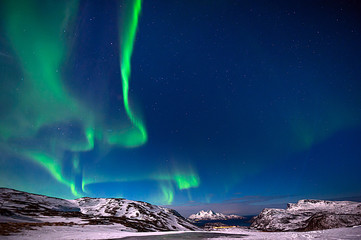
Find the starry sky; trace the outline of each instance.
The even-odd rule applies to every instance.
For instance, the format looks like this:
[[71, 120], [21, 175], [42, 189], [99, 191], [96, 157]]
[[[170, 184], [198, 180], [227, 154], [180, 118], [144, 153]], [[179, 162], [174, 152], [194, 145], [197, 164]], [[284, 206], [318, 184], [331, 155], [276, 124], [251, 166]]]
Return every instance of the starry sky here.
[[0, 5], [0, 186], [51, 196], [73, 199], [84, 196], [95, 197], [120, 197], [173, 207], [185, 216], [203, 209], [211, 209], [225, 213], [256, 214], [264, 207], [276, 207], [305, 198], [361, 200], [361, 14], [361, 4], [357, 1], [303, 1], [171, 0], [122, 0], [118, 1], [82, 0], [51, 1], [47, 0], [4, 0]]

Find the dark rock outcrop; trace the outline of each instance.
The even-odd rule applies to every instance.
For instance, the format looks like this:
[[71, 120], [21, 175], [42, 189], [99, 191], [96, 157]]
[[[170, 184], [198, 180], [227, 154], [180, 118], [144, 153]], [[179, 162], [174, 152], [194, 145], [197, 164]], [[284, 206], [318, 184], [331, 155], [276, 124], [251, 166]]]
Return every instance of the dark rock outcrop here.
[[288, 204], [287, 209], [264, 209], [254, 220], [250, 228], [266, 231], [307, 231], [327, 229], [343, 227], [349, 227], [357, 225], [361, 225], [361, 203], [346, 201], [335, 201], [313, 200], [301, 200], [296, 204]]

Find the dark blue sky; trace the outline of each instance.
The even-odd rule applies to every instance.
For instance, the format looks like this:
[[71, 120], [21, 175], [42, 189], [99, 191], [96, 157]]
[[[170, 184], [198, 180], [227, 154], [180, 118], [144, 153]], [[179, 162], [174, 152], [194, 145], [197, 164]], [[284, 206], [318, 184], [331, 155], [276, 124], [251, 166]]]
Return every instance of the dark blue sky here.
[[[72, 24], [63, 40], [67, 42], [64, 59], [61, 63], [62, 81], [67, 93], [90, 110], [78, 120], [57, 118], [39, 127], [33, 134], [5, 136], [8, 119], [2, 116], [13, 110], [14, 119], [24, 118], [12, 105], [16, 89], [6, 77], [10, 75], [19, 79], [26, 75], [20, 55], [6, 27], [10, 20], [2, 21], [0, 59], [3, 90], [1, 109], [2, 126], [0, 185], [53, 196], [72, 198], [80, 196], [105, 197], [121, 197], [172, 206], [186, 215], [194, 211], [211, 208], [228, 213], [255, 214], [265, 206], [279, 206], [286, 202], [305, 198], [344, 199], [361, 196], [361, 55], [361, 3], [353, 1], [143, 1], [131, 63], [130, 104], [146, 127], [148, 138], [144, 144], [132, 148], [104, 143], [106, 136], [131, 126], [124, 109], [119, 57], [123, 50], [119, 43], [119, 26], [128, 24], [119, 20], [127, 4], [122, 1], [82, 1], [75, 11]], [[71, 147], [60, 149], [59, 143], [77, 144], [86, 128], [88, 118], [94, 118], [95, 142], [91, 149], [76, 151]], [[64, 181], [50, 170], [51, 166], [33, 155], [35, 150], [54, 158]], [[58, 139], [61, 134], [66, 137], [50, 148], [46, 139]], [[58, 137], [50, 129], [65, 129]], [[46, 9], [44, 5], [34, 0], [34, 5]], [[74, 182], [77, 194], [72, 191], [70, 182]], [[25, 48], [32, 48], [31, 44], [24, 43]], [[46, 36], [46, 30], [38, 30]], [[34, 146], [27, 141], [38, 142]], [[44, 109], [38, 113], [40, 119]], [[17, 99], [26, 98], [20, 94]], [[10, 64], [7, 58], [14, 59]]]

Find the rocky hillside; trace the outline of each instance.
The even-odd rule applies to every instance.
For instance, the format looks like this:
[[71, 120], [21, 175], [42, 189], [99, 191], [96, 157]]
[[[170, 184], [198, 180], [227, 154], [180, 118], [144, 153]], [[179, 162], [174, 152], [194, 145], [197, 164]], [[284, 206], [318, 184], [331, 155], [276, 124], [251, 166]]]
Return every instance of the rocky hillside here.
[[119, 227], [128, 231], [160, 231], [195, 230], [198, 228], [190, 223], [174, 210], [157, 206], [144, 202], [115, 198], [82, 198], [74, 200], [68, 200], [27, 193], [10, 189], [0, 188], [0, 226], [5, 227], [7, 223], [12, 226], [16, 223], [31, 223], [32, 226], [53, 225], [102, 225], [119, 224]]
[[361, 203], [357, 202], [343, 201], [306, 200], [301, 200], [294, 204], [288, 204], [287, 209], [265, 209], [256, 217], [251, 226], [251, 228], [266, 231], [306, 231], [326, 229], [355, 226], [356, 225], [361, 225]]
[[195, 221], [214, 220], [222, 220], [239, 219], [243, 219], [244, 217], [236, 215], [227, 215], [220, 213], [216, 213], [211, 210], [205, 211], [201, 211], [195, 214], [190, 215], [188, 218], [191, 221]]

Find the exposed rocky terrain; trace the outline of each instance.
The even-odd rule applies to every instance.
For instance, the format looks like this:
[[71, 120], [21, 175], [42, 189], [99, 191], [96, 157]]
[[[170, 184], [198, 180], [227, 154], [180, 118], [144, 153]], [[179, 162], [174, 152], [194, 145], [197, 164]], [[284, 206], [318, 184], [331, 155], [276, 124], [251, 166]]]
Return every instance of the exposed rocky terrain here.
[[254, 220], [250, 228], [266, 231], [306, 231], [328, 229], [361, 225], [361, 203], [357, 202], [343, 201], [306, 200], [305, 200], [301, 200], [295, 204], [289, 203], [286, 209], [264, 209]]
[[117, 198], [81, 198], [74, 200], [68, 200], [27, 193], [5, 188], [0, 188], [0, 235], [19, 230], [22, 228], [30, 229], [40, 226], [61, 226], [84, 225], [111, 225], [118, 224], [120, 229], [128, 231], [168, 231], [191, 230], [197, 230], [198, 228], [189, 222], [174, 210], [150, 204], [145, 202], [135, 201]]

